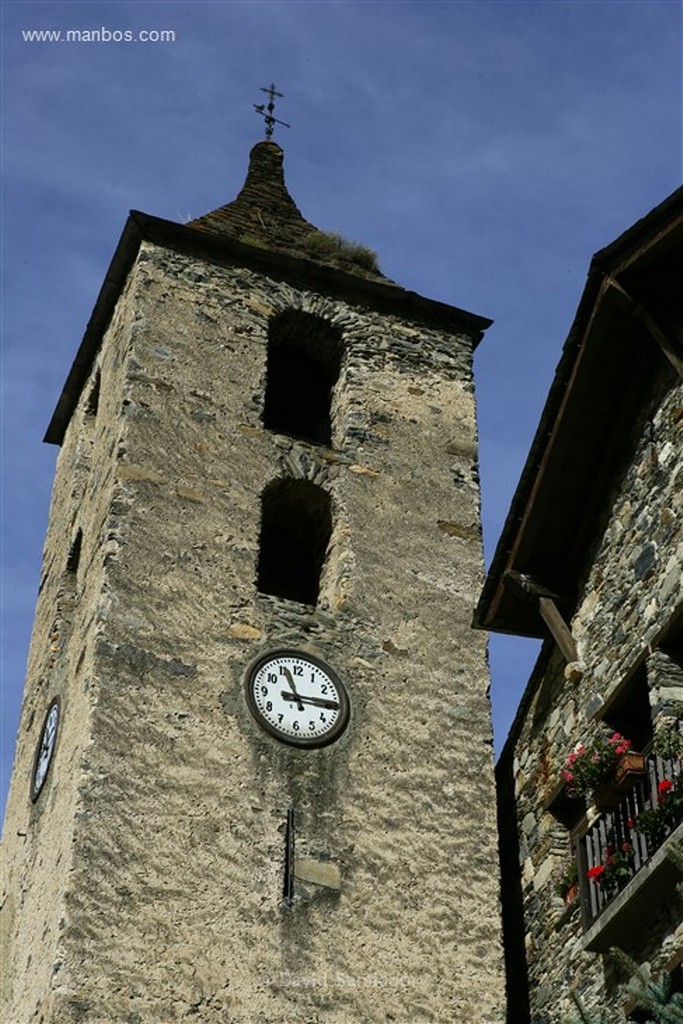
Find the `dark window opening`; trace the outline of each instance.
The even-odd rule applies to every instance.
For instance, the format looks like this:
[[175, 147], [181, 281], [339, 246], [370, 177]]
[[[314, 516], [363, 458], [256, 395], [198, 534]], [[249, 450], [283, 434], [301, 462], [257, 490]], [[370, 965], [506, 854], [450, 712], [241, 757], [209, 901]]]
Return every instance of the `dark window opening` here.
[[342, 349], [340, 332], [319, 316], [291, 309], [275, 317], [270, 323], [263, 419], [264, 426], [268, 429], [316, 444], [329, 446], [331, 442], [331, 406], [332, 390], [339, 376]]
[[331, 504], [329, 496], [322, 488], [307, 481], [284, 480], [276, 482], [267, 487], [262, 496], [262, 516], [257, 585], [260, 592], [314, 606], [318, 599], [320, 577], [332, 529]]
[[66, 564], [66, 571], [75, 576], [77, 573], [81, 555], [82, 537], [82, 530], [79, 529], [73, 542], [70, 549]]
[[101, 376], [99, 369], [96, 374], [95, 378], [87, 399], [85, 411], [86, 415], [92, 417], [96, 416], [99, 403]]
[[643, 751], [648, 749], [652, 743], [653, 731], [646, 666], [642, 664], [635, 673], [620, 686], [614, 696], [605, 708], [602, 716], [605, 723], [609, 728], [620, 733], [631, 741], [632, 750]]
[[556, 788], [551, 795], [545, 806], [545, 810], [554, 816], [556, 820], [566, 827], [570, 832], [575, 833], [584, 825], [586, 816], [586, 807], [584, 798], [575, 797], [567, 792], [566, 785], [563, 780]]

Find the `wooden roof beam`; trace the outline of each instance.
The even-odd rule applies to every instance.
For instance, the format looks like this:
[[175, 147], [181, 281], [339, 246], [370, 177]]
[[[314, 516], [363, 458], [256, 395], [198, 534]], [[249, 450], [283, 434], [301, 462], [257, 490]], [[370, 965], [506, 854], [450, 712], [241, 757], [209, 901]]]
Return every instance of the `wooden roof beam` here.
[[504, 583], [525, 596], [537, 600], [539, 612], [563, 656], [569, 663], [578, 662], [578, 654], [575, 641], [570, 628], [564, 619], [556, 603], [557, 595], [526, 574], [515, 570], [507, 570], [504, 575]]
[[611, 275], [607, 280], [608, 285], [614, 289], [632, 316], [641, 322], [681, 378], [683, 378], [683, 345], [679, 339], [671, 336], [661, 325], [650, 311], [642, 304], [637, 303], [620, 283]]

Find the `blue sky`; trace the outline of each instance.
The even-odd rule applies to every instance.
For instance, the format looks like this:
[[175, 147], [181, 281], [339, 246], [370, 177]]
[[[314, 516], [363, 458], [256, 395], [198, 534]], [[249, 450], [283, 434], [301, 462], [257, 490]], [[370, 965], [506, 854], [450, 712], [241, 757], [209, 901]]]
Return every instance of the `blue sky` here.
[[[293, 127], [275, 134], [284, 148], [287, 184], [306, 219], [375, 248], [385, 273], [409, 289], [495, 319], [476, 357], [486, 557], [490, 559], [584, 283], [590, 257], [681, 183], [681, 4], [656, 0], [416, 2], [254, 2], [3, 2], [2, 257], [2, 732], [0, 736], [0, 793], [4, 799], [13, 752], [56, 450], [40, 443], [130, 208], [184, 222], [234, 198], [245, 176], [249, 148], [263, 135], [252, 105], [272, 80], [285, 95], [277, 113]], [[491, 648], [496, 745], [499, 750], [538, 648], [533, 642], [494, 637]], [[29, 42], [29, 30], [103, 29], [112, 33], [172, 30], [174, 42]]]

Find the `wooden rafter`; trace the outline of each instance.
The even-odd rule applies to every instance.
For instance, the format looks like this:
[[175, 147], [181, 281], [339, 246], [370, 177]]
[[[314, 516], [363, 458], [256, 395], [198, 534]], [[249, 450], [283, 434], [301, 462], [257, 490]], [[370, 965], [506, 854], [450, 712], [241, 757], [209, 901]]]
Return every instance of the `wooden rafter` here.
[[565, 621], [556, 603], [557, 595], [528, 575], [514, 570], [508, 570], [505, 574], [504, 583], [522, 591], [525, 595], [537, 600], [539, 612], [562, 654], [568, 662], [574, 662], [578, 660], [578, 654], [575, 641], [568, 625]]
[[683, 378], [683, 345], [661, 326], [651, 311], [647, 309], [645, 305], [638, 303], [614, 277], [607, 277], [607, 285], [617, 293], [632, 316], [640, 321], [679, 375]]

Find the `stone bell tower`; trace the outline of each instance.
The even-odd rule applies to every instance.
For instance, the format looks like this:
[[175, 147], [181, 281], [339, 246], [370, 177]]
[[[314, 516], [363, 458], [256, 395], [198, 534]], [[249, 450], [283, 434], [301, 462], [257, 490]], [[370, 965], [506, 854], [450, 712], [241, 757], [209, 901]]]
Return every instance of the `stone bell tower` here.
[[503, 1020], [491, 734], [485, 642], [469, 625], [482, 578], [472, 353], [488, 320], [406, 291], [380, 274], [366, 251], [320, 234], [301, 215], [284, 186], [281, 148], [269, 139], [254, 146], [246, 183], [235, 201], [184, 226], [131, 213], [46, 436], [60, 448], [5, 834], [3, 921], [4, 1011], [6, 1024], [159, 1024], [181, 1020], [201, 1024], [491, 1023]]

